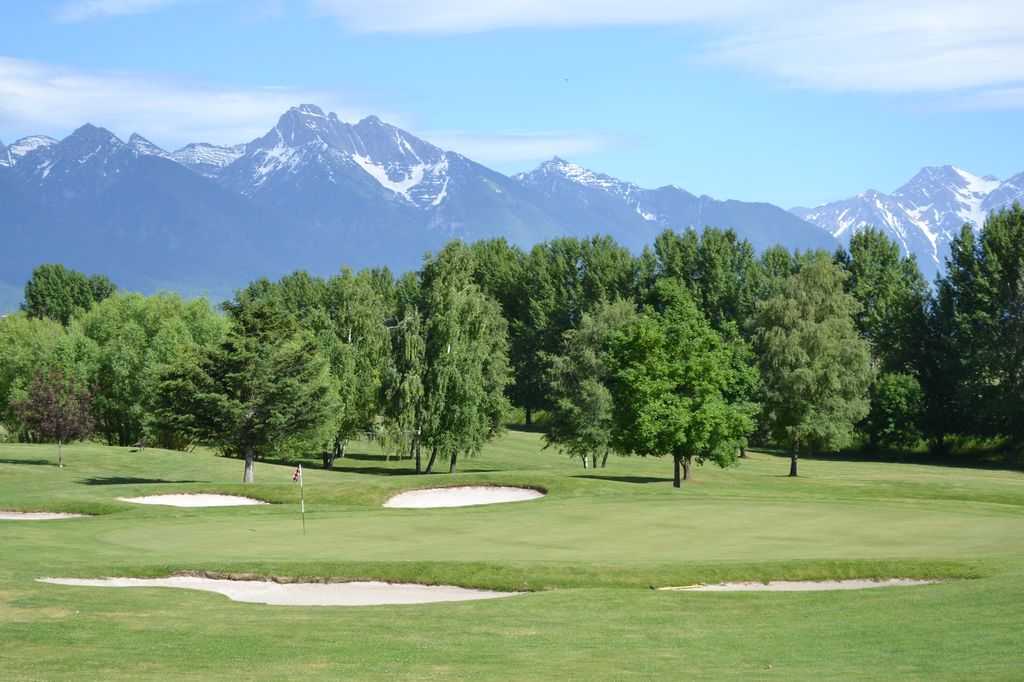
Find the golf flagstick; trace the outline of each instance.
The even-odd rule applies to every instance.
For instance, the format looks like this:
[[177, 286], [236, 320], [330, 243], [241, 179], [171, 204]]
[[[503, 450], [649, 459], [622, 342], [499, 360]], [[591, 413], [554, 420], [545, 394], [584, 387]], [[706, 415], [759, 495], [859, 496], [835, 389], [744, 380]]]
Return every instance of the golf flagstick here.
[[293, 477], [293, 482], [297, 480], [300, 485], [300, 508], [302, 519], [303, 536], [306, 534], [304, 500], [304, 494], [302, 472], [301, 464], [299, 464]]

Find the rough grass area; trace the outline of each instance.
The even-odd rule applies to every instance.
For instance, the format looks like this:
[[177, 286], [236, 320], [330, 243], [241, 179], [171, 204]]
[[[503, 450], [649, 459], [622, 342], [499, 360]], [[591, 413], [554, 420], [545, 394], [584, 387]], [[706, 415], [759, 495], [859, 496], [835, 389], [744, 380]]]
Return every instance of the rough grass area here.
[[[606, 469], [592, 470], [542, 447], [538, 434], [513, 431], [454, 475], [414, 476], [410, 461], [386, 457], [372, 444], [358, 444], [329, 472], [310, 459], [256, 464], [256, 485], [242, 485], [242, 462], [210, 455], [78, 445], [65, 448], [65, 468], [57, 469], [53, 447], [0, 444], [0, 509], [89, 513], [93, 517], [41, 522], [0, 522], [0, 677], [6, 679], [237, 679], [242, 674], [252, 679], [715, 679], [851, 677], [857, 679], [1018, 679], [1024, 667], [1024, 476], [1019, 472], [877, 462], [810, 460], [802, 462], [800, 479], [789, 479], [786, 459], [758, 452], [731, 470], [695, 468], [696, 482], [674, 491], [669, 460], [610, 459]], [[497, 601], [402, 606], [306, 609], [235, 603], [220, 595], [163, 589], [120, 590], [39, 584], [35, 577], [160, 577], [179, 573], [284, 580], [388, 580], [531, 592]], [[381, 503], [401, 490], [452, 484], [500, 484], [541, 488], [549, 495], [528, 503], [442, 509], [384, 509]], [[788, 593], [699, 593], [654, 591], [649, 588], [703, 582], [883, 578], [946, 578], [942, 584], [842, 592]], [[118, 502], [116, 497], [184, 492], [242, 494], [276, 505], [215, 508], [150, 507]], [[298, 512], [299, 488], [290, 478], [298, 461], [305, 465], [306, 535]]]

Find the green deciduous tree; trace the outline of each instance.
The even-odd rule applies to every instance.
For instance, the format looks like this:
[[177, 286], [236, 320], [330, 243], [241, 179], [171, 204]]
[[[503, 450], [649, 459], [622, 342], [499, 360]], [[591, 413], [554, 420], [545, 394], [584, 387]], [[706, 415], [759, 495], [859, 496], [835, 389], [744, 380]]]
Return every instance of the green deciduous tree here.
[[59, 372], [69, 381], [77, 381], [91, 386], [95, 375], [96, 344], [83, 336], [78, 329], [65, 327], [54, 319], [30, 317], [24, 312], [0, 318], [0, 424], [9, 432], [23, 439], [31, 439], [31, 435], [23, 430], [21, 421], [13, 408], [13, 403], [25, 399], [29, 385], [38, 369], [49, 368]]
[[172, 363], [191, 345], [212, 346], [224, 339], [225, 323], [204, 298], [187, 302], [176, 294], [162, 293], [147, 297], [134, 293], [112, 295], [79, 315], [69, 324], [69, 330], [77, 330], [95, 345], [93, 377], [98, 390], [93, 408], [97, 432], [111, 445], [131, 446], [145, 436], [153, 444], [162, 447], [181, 448], [190, 444], [178, 434], [160, 429], [152, 417], [159, 384], [158, 375], [164, 365]]
[[550, 407], [548, 375], [551, 357], [560, 354], [564, 332], [578, 327], [585, 313], [593, 312], [601, 302], [634, 297], [637, 278], [637, 265], [628, 250], [618, 245], [609, 237], [593, 237], [589, 239], [560, 238], [534, 247], [524, 261], [519, 296], [522, 302], [518, 318], [511, 320], [511, 358], [517, 380], [511, 391], [514, 404], [525, 408], [528, 422], [534, 410]]
[[612, 369], [616, 447], [624, 452], [645, 456], [672, 456], [674, 463], [674, 486], [679, 487], [681, 465], [686, 479], [690, 479], [692, 461], [712, 461], [722, 467], [736, 462], [737, 452], [753, 429], [755, 406], [748, 397], [756, 381], [756, 375], [742, 339], [735, 337], [726, 341], [703, 317], [687, 292], [676, 281], [669, 279], [656, 284], [653, 307], [614, 338], [610, 346], [609, 363]]
[[544, 437], [548, 446], [552, 445], [564, 452], [581, 459], [585, 469], [591, 460], [595, 469], [600, 459], [603, 467], [613, 446], [613, 401], [609, 385], [610, 379], [605, 357], [608, 344], [612, 336], [635, 319], [637, 314], [633, 302], [619, 301], [601, 304], [594, 313], [585, 313], [579, 328], [565, 332], [564, 354], [553, 357], [549, 376], [552, 405], [548, 429]]
[[462, 242], [451, 242], [427, 262], [421, 274], [420, 304], [422, 309], [423, 359], [420, 427], [422, 444], [430, 449], [429, 473], [437, 457], [449, 461], [449, 472], [455, 472], [459, 455], [473, 456], [479, 452], [486, 441], [500, 431], [508, 406], [505, 390], [510, 380], [506, 323], [497, 302], [482, 293], [473, 280], [473, 255]]
[[753, 340], [761, 371], [764, 418], [773, 437], [792, 446], [790, 476], [796, 476], [801, 445], [819, 449], [842, 447], [850, 442], [855, 424], [867, 415], [869, 406], [867, 393], [873, 374], [868, 343], [857, 331], [853, 320], [860, 306], [843, 288], [845, 274], [823, 251], [804, 259], [798, 272], [785, 280], [778, 294], [760, 303], [755, 314]]
[[870, 411], [862, 426], [869, 439], [869, 446], [873, 449], [878, 446], [909, 448], [919, 443], [923, 436], [920, 428], [920, 424], [924, 411], [924, 396], [919, 381], [913, 375], [897, 373], [882, 373], [877, 376], [871, 385], [869, 392], [870, 402]]
[[100, 275], [87, 276], [80, 272], [68, 269], [61, 264], [44, 264], [35, 268], [30, 279], [25, 288], [23, 310], [30, 315], [39, 318], [48, 317], [66, 325], [75, 312], [89, 309], [93, 304], [116, 293], [116, 288], [106, 276]]

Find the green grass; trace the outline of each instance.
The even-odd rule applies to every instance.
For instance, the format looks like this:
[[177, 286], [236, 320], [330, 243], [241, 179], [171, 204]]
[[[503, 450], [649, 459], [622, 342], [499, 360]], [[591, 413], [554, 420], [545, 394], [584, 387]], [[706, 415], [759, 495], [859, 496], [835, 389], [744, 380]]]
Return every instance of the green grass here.
[[[674, 491], [669, 460], [611, 459], [607, 469], [583, 470], [579, 463], [542, 448], [538, 434], [514, 430], [452, 475], [414, 476], [409, 462], [383, 456], [374, 444], [358, 444], [329, 472], [304, 459], [307, 534], [303, 536], [292, 462], [256, 463], [256, 485], [242, 485], [242, 462], [213, 456], [82, 444], [65, 448], [65, 468], [56, 468], [54, 447], [0, 443], [0, 508], [86, 512], [90, 518], [40, 522], [0, 522], [0, 678], [5, 679], [565, 679], [819, 679], [830, 676], [859, 679], [1020, 679], [1024, 664], [1024, 476], [1020, 472], [877, 462], [806, 460], [799, 479], [786, 478], [787, 460], [761, 452], [732, 469], [696, 468], [696, 482]], [[380, 607], [274, 607], [233, 602], [220, 595], [180, 590], [79, 588], [36, 583], [35, 577], [162, 576], [183, 572], [290, 579], [381, 579], [529, 591], [521, 596], [493, 601]], [[651, 591], [650, 586], [733, 580], [852, 578], [942, 577], [946, 582], [920, 587], [821, 593], [678, 593]], [[547, 490], [542, 500], [502, 505], [434, 510], [383, 509], [380, 504], [397, 490], [467, 483], [518, 484]], [[185, 492], [244, 493], [276, 504], [256, 507], [189, 509], [142, 506], [119, 502], [117, 496]]]

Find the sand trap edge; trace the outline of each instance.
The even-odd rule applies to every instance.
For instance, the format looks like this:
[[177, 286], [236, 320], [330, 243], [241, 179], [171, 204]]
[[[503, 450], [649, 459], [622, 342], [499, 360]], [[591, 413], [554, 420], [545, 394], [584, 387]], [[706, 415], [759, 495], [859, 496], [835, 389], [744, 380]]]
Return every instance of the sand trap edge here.
[[0, 510], [0, 520], [16, 520], [20, 521], [41, 520], [51, 520], [73, 518], [82, 518], [88, 516], [87, 514], [59, 512], [29, 512], [13, 510]]
[[267, 502], [253, 498], [235, 495], [207, 493], [175, 493], [171, 494], [165, 494], [129, 497], [117, 497], [117, 501], [148, 505], [196, 508], [205, 507], [250, 506], [268, 504]]
[[525, 501], [542, 498], [547, 495], [547, 491], [532, 487], [504, 485], [456, 485], [408, 490], [393, 495], [382, 505], [387, 508], [443, 508], [473, 506]]
[[172, 587], [219, 593], [235, 601], [280, 606], [369, 606], [430, 603], [481, 600], [520, 595], [522, 592], [498, 592], [487, 590], [477, 590], [453, 586], [367, 581], [337, 582], [299, 582], [283, 583], [267, 580], [238, 580], [206, 578], [197, 576], [173, 576], [155, 579], [121, 578], [85, 579], [40, 577], [37, 582], [62, 585], [97, 587]]
[[919, 579], [893, 578], [884, 580], [855, 579], [834, 581], [772, 581], [767, 583], [753, 582], [740, 582], [713, 584], [698, 584], [655, 588], [660, 591], [689, 592], [789, 592], [866, 589], [887, 587], [935, 584], [941, 581], [934, 579]]

